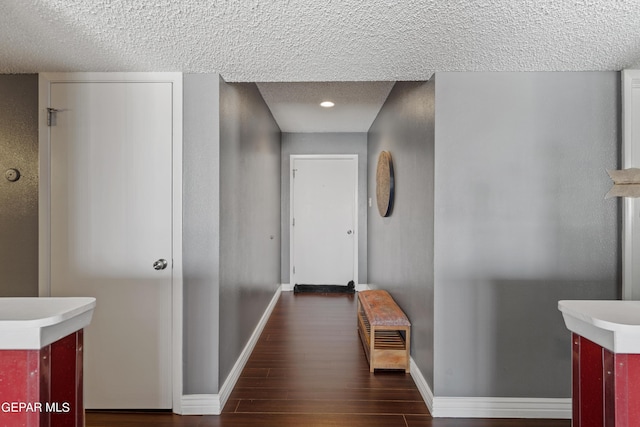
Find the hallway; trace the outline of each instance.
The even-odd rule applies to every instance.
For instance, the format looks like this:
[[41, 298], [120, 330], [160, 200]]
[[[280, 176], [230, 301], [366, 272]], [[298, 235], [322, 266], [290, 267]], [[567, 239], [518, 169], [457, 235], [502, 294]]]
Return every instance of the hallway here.
[[570, 420], [496, 420], [432, 419], [410, 375], [402, 372], [378, 372], [370, 374], [356, 328], [356, 297], [338, 294], [298, 294], [283, 292], [245, 368], [220, 416], [182, 416], [155, 413], [111, 413], [87, 412], [87, 427], [161, 426], [174, 427], [285, 426], [319, 426], [416, 427], [420, 426], [459, 427], [509, 426], [534, 427], [569, 427]]

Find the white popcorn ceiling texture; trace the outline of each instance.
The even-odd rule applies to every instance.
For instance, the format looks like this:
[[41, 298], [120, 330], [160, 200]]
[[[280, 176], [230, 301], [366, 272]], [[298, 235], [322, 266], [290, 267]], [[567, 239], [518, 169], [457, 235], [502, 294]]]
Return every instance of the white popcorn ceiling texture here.
[[568, 71], [617, 70], [640, 66], [640, 0], [397, 0], [239, 0], [233, 1], [187, 0], [1, 0], [0, 5], [0, 73], [18, 73], [48, 71], [151, 71], [218, 72], [229, 82], [365, 81], [426, 80], [436, 71]]

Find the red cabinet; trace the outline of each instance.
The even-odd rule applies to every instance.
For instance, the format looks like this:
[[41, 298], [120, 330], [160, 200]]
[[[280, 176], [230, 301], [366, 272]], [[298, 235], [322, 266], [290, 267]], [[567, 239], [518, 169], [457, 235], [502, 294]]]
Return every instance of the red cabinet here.
[[72, 297], [50, 298], [0, 298], [0, 427], [84, 427], [83, 382], [83, 329], [89, 325], [96, 303], [95, 298]]
[[572, 335], [573, 349], [573, 427], [640, 427], [640, 354], [617, 354], [575, 333]]
[[38, 350], [0, 350], [0, 426], [21, 427], [75, 427], [84, 426], [83, 388], [82, 374], [83, 352], [83, 331], [79, 330]]
[[572, 333], [572, 379], [573, 427], [640, 427], [640, 301], [600, 300], [568, 300], [559, 302], [558, 306], [567, 327]]

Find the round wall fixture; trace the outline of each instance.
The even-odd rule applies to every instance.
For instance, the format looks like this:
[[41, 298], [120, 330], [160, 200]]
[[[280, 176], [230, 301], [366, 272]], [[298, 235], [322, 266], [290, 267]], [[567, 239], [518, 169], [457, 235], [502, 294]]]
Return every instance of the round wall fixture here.
[[376, 175], [376, 192], [377, 204], [379, 212], [382, 217], [390, 217], [393, 206], [394, 194], [395, 187], [393, 165], [391, 155], [388, 151], [383, 151], [379, 154]]
[[12, 169], [8, 169], [5, 173], [5, 177], [8, 181], [13, 182], [17, 181], [20, 177], [21, 176], [19, 170], [14, 168], [10, 168]]

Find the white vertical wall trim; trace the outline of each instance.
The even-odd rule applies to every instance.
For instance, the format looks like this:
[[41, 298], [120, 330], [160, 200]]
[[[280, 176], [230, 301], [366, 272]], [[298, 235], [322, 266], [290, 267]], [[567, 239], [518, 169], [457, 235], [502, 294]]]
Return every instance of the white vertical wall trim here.
[[229, 375], [221, 387], [218, 394], [199, 395], [183, 395], [181, 401], [181, 415], [219, 415], [224, 407], [237, 381], [260, 337], [261, 334], [279, 298], [282, 291], [282, 285], [276, 291], [270, 302], [253, 332], [250, 338], [233, 367]]
[[[623, 241], [622, 249], [623, 253], [623, 262], [622, 297], [626, 300], [640, 300], [640, 273], [638, 265], [639, 260], [636, 254], [640, 252], [640, 227], [636, 226], [640, 218], [640, 204], [634, 198], [623, 198], [623, 223], [622, 227]], [[622, 168], [640, 167], [640, 136], [638, 126], [640, 111], [640, 107], [634, 100], [634, 93], [640, 97], [640, 70], [623, 70], [622, 75]]]
[[173, 200], [172, 229], [172, 255], [173, 259], [172, 282], [172, 365], [172, 395], [173, 411], [177, 413], [181, 411], [183, 384], [183, 263], [182, 233], [183, 229], [182, 213], [183, 209], [182, 192], [183, 184], [182, 180], [183, 174], [183, 78], [182, 73], [168, 73], [163, 76], [171, 81], [172, 85], [173, 109], [173, 144], [172, 148], [173, 174], [173, 183], [172, 194]]

